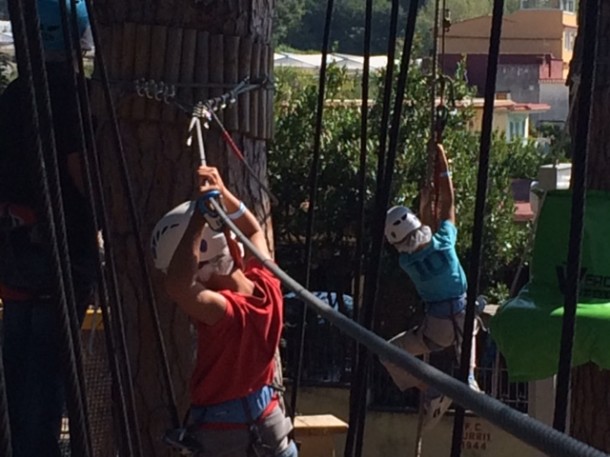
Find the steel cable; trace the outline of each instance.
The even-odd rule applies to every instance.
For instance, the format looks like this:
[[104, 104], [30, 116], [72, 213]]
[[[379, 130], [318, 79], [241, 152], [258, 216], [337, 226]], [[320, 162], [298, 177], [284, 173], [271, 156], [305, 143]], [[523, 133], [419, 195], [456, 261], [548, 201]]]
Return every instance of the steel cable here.
[[82, 353], [80, 343], [80, 336], [71, 276], [62, 200], [49, 95], [40, 34], [40, 25], [36, 2], [32, 1], [10, 0], [8, 3], [12, 25], [19, 75], [25, 81], [26, 91], [26, 110], [30, 115], [34, 133], [31, 145], [36, 157], [36, 171], [41, 192], [40, 192], [43, 227], [49, 241], [57, 288], [55, 300], [58, 308], [57, 319], [61, 357], [63, 361], [68, 409], [71, 431], [70, 445], [74, 455], [89, 457], [91, 453], [91, 444], [84, 387], [84, 376], [82, 370]]
[[609, 457], [608, 455], [550, 427], [490, 397], [474, 391], [465, 384], [429, 365], [389, 343], [371, 331], [364, 328], [319, 299], [287, 274], [270, 259], [261, 254], [251, 242], [238, 228], [216, 201], [211, 200], [213, 208], [220, 216], [223, 221], [251, 253], [289, 289], [308, 306], [319, 315], [341, 330], [344, 334], [364, 345], [374, 354], [395, 364], [427, 384], [447, 395], [464, 407], [469, 409], [529, 445], [553, 457]]
[[91, 29], [96, 51], [97, 66], [100, 71], [107, 111], [109, 115], [122, 183], [126, 194], [129, 217], [132, 227], [132, 232], [136, 239], [136, 251], [140, 266], [143, 281], [145, 298], [148, 304], [154, 331], [155, 340], [162, 364], [162, 375], [168, 398], [168, 408], [171, 424], [176, 428], [180, 427], [180, 418], [178, 412], [174, 387], [169, 366], [168, 358], [160, 322], [158, 307], [151, 280], [150, 270], [144, 248], [140, 221], [135, 203], [134, 194], [117, 116], [113, 98], [111, 92], [108, 74], [101, 42], [99, 36], [96, 17], [92, 4], [92, 0], [85, 0], [89, 14]]
[[[99, 292], [107, 351], [111, 373], [118, 397], [117, 415], [121, 421], [122, 443], [129, 455], [141, 456], [141, 442], [130, 367], [124, 331], [122, 301], [118, 292], [118, 284], [112, 242], [107, 235], [104, 240], [105, 260], [97, 250], [98, 282], [100, 286]], [[96, 145], [83, 58], [77, 58], [78, 72], [71, 74], [76, 95], [77, 111], [80, 127], [85, 179], [95, 227], [101, 227], [103, 235], [110, 233], [106, 206]], [[77, 18], [76, 0], [71, 0], [71, 13], [69, 18], [67, 4], [60, 1], [66, 51], [69, 55], [82, 56]], [[111, 313], [110, 294], [114, 303], [115, 313]], [[104, 262], [110, 270], [106, 276]]]
[[[377, 152], [377, 196], [380, 190], [385, 171], [387, 136], [392, 94], [398, 19], [401, 3], [397, 0], [392, 0], [391, 5], [387, 49], [387, 61], [384, 79], [381, 119], [379, 134], [379, 146]], [[367, 380], [369, 363], [366, 348], [359, 346], [356, 358], [356, 366], [352, 373], [352, 382], [356, 381], [356, 385], [352, 388], [356, 390], [352, 399], [357, 405], [358, 412], [354, 413], [355, 423], [355, 441], [354, 448], [355, 456], [361, 455], [361, 450], [364, 434], [366, 415], [366, 410], [362, 405], [366, 398]], [[369, 328], [373, 327], [374, 310], [365, 305], [370, 302], [366, 300], [367, 286], [369, 279], [369, 271], [365, 275], [365, 280], [363, 290], [362, 309], [360, 310], [359, 321], [364, 327]], [[350, 417], [350, 428], [352, 420]]]
[[[308, 288], [310, 281], [313, 245], [313, 232], [314, 228], [318, 181], [320, 164], [322, 130], [325, 96], [327, 65], [327, 59], [330, 42], [330, 34], [334, 0], [327, 0], [327, 4], [322, 44], [321, 62], [314, 133], [314, 141], [309, 178], [309, 193], [304, 260], [306, 269], [305, 278], [305, 283]], [[292, 420], [296, 414], [298, 392], [302, 375], [306, 327], [307, 307], [303, 305], [303, 310], [299, 324], [298, 356], [297, 369], [293, 380], [291, 393], [290, 412]]]
[[[466, 384], [470, 365], [472, 336], [473, 336], [475, 313], [475, 303], [479, 288], [486, 205], [489, 171], [490, 152], [493, 126], [493, 120], [497, 70], [499, 54], [504, 5], [504, 0], [494, 0], [489, 46], [487, 70], [485, 88], [484, 107], [480, 139], [479, 158], [472, 244], [468, 278], [467, 303], [462, 338], [460, 361], [459, 380]], [[451, 457], [457, 457], [461, 455], [465, 410], [461, 407], [457, 407], [455, 412], [452, 438]]]
[[[366, 328], [373, 329], [376, 304], [377, 303], [381, 269], [381, 257], [383, 249], [386, 210], [390, 200], [391, 185], [393, 176], [398, 145], [404, 99], [414, 37], [417, 14], [419, 5], [417, 0], [412, 0], [409, 5], [398, 78], [395, 93], [390, 126], [389, 139], [382, 175], [378, 175], [378, 188], [376, 196], [376, 203], [371, 231], [372, 235], [371, 257], [367, 263], [371, 266], [367, 272], [364, 293], [364, 314], [363, 323]], [[365, 349], [360, 355], [361, 369], [359, 376], [362, 380], [360, 399], [365, 399], [370, 361]], [[359, 423], [358, 437], [356, 446], [357, 456], [361, 456], [366, 416], [366, 409], [362, 408]], [[379, 159], [386, 154], [380, 147]], [[382, 129], [380, 139], [386, 136], [385, 130]], [[387, 124], [382, 123], [382, 127]]]
[[560, 431], [565, 432], [568, 407], [571, 373], [571, 366], [577, 305], [578, 301], [581, 265], [581, 257], [587, 184], [587, 168], [589, 129], [590, 122], [597, 53], [598, 23], [600, 17], [598, 0], [586, 0], [584, 15], [584, 43], [590, 44], [583, 47], [581, 77], [578, 94], [578, 115], [575, 135], [572, 145], [572, 176], [571, 180], [572, 194], [572, 203], [570, 221], [570, 229], [566, 273], [566, 282], [564, 300], [564, 309], [559, 356], [553, 426]]
[[[360, 312], [363, 303], [362, 296], [362, 286], [363, 262], [365, 250], [364, 239], [365, 234], [366, 172], [366, 160], [368, 153], [368, 118], [369, 110], [368, 106], [369, 92], [372, 16], [372, 0], [366, 0], [365, 15], [362, 85], [361, 103], [360, 150], [358, 176], [358, 208], [359, 220], [356, 235], [356, 246], [353, 297], [353, 320], [360, 323]], [[354, 457], [357, 430], [361, 413], [360, 409], [365, 407], [365, 394], [360, 385], [363, 380], [356, 375], [359, 364], [361, 349], [357, 342], [353, 342], [352, 351], [350, 388], [349, 407], [349, 426], [345, 441], [344, 457]]]

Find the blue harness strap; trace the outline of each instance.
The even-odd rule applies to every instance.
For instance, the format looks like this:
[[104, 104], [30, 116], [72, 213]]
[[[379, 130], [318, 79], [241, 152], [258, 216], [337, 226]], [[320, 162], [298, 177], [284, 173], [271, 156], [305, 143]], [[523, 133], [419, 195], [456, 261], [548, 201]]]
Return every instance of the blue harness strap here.
[[425, 302], [425, 311], [428, 315], [439, 318], [450, 318], [455, 315], [458, 314], [464, 310], [466, 305], [466, 294], [462, 295], [462, 296], [436, 302]]
[[249, 424], [254, 420], [258, 419], [273, 399], [276, 391], [272, 386], [265, 386], [245, 397], [227, 401], [216, 405], [200, 406], [192, 405], [190, 413], [192, 422], [197, 425], [212, 423], [226, 423]]

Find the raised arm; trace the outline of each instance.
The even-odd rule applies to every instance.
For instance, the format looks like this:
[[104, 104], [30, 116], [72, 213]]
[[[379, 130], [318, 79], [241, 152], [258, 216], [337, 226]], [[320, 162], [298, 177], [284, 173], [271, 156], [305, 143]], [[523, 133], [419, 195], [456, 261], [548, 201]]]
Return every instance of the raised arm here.
[[[262, 228], [253, 213], [233, 194], [226, 187], [223, 182], [217, 169], [213, 167], [200, 167], [198, 170], [199, 177], [202, 183], [200, 190], [203, 193], [212, 188], [218, 189], [221, 193], [226, 211], [241, 232], [248, 238], [261, 254], [267, 258], [271, 258], [270, 252]], [[206, 180], [208, 184], [203, 184]]]
[[436, 229], [436, 221], [434, 215], [432, 193], [432, 189], [427, 185], [421, 189], [420, 196], [420, 201], [419, 216], [422, 224], [429, 226], [434, 232]]
[[196, 209], [174, 253], [166, 274], [165, 284], [168, 295], [187, 315], [194, 319], [210, 325], [217, 323], [224, 315], [226, 308], [226, 302], [223, 296], [213, 291], [206, 289], [197, 279], [200, 246], [201, 242], [203, 229], [206, 223], [205, 219], [201, 213]]
[[453, 186], [447, 158], [443, 146], [440, 144], [436, 144], [437, 154], [437, 164], [439, 195], [439, 205], [437, 215], [439, 224], [444, 220], [448, 220], [455, 224], [455, 211], [454, 190]]

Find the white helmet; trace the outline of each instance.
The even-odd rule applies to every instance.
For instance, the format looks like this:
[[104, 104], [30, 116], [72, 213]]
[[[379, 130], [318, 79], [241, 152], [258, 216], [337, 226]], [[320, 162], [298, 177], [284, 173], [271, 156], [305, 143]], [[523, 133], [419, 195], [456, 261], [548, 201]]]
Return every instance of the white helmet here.
[[[196, 207], [197, 201], [188, 201], [179, 205], [167, 213], [157, 222], [151, 237], [151, 249], [155, 267], [165, 272], [169, 266], [172, 258], [184, 234]], [[214, 231], [207, 223], [203, 230], [200, 248], [199, 269], [199, 278], [205, 282], [209, 278], [211, 271], [220, 274], [229, 274], [232, 270], [234, 264], [224, 232]], [[240, 250], [243, 256], [243, 249], [240, 243]]]
[[389, 243], [393, 245], [400, 243], [406, 239], [407, 235], [420, 228], [422, 224], [418, 218], [409, 208], [402, 206], [394, 206], [386, 213], [385, 231], [385, 235]]
[[187, 201], [177, 206], [165, 214], [157, 223], [152, 233], [151, 240], [151, 249], [155, 267], [165, 272], [169, 266], [174, 253], [184, 234], [196, 207], [196, 201]]

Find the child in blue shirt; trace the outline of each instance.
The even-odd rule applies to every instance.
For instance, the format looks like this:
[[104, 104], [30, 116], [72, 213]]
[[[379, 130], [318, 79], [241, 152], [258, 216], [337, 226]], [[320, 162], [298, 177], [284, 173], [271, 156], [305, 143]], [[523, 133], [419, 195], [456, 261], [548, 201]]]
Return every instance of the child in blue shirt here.
[[[438, 157], [438, 198], [435, 216], [432, 206], [429, 189], [423, 189], [420, 208], [421, 220], [407, 207], [395, 206], [388, 211], [386, 218], [385, 237], [399, 253], [399, 264], [412, 280], [425, 306], [425, 316], [423, 321], [416, 329], [404, 332], [392, 338], [390, 342], [413, 355], [420, 355], [444, 349], [454, 345], [460, 349], [466, 302], [467, 280], [455, 249], [457, 234], [455, 219], [454, 191], [446, 155], [442, 145], [434, 144]], [[432, 429], [451, 405], [451, 399], [424, 385], [413, 376], [389, 362], [382, 361], [397, 386], [402, 390], [416, 386], [425, 391], [425, 413], [424, 430]], [[474, 348], [469, 382], [473, 389], [478, 390], [474, 376]]]

